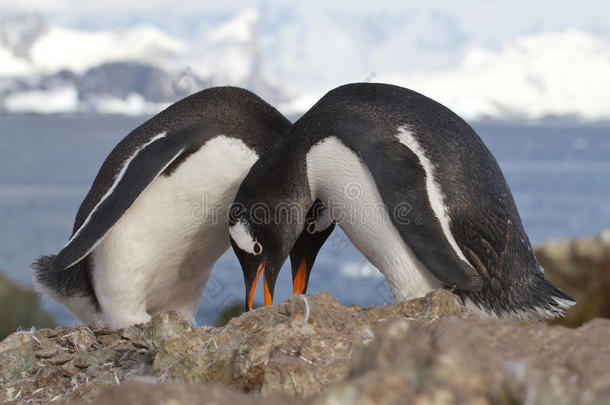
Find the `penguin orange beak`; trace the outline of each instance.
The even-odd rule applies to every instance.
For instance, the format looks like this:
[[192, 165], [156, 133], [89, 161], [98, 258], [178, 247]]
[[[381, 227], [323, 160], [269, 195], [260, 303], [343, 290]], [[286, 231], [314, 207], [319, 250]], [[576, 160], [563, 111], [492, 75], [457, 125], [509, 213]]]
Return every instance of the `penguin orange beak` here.
[[301, 261], [297, 272], [295, 277], [293, 281], [293, 294], [297, 295], [299, 294], [303, 294], [306, 288], [307, 278], [307, 271], [306, 260], [304, 256]]
[[[252, 310], [254, 294], [256, 287], [258, 279], [263, 272], [264, 274], [265, 265], [267, 260], [265, 257], [262, 262], [258, 266], [256, 275], [250, 287], [250, 291], [248, 299], [248, 310]], [[272, 297], [267, 280], [267, 277], [263, 276], [264, 286], [264, 298], [265, 306], [269, 306], [272, 305], [273, 298]]]

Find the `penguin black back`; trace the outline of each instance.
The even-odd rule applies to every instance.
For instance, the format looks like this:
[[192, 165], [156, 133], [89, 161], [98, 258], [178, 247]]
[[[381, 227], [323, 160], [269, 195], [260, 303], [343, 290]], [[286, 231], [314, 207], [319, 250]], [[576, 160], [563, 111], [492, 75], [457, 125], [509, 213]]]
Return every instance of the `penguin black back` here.
[[[246, 145], [262, 154], [268, 146], [273, 144], [277, 138], [291, 123], [273, 107], [250, 91], [234, 87], [216, 87], [203, 90], [187, 97], [171, 105], [133, 130], [122, 140], [117, 145], [105, 160], [93, 182], [92, 186], [78, 210], [73, 229], [73, 233], [80, 227], [93, 208], [113, 184], [124, 160], [131, 155], [143, 144], [162, 131], [186, 128], [198, 130], [203, 141], [207, 137], [226, 132], [224, 135], [241, 139]], [[185, 154], [165, 170], [168, 176], [189, 155]], [[254, 134], [264, 134], [262, 137]]]

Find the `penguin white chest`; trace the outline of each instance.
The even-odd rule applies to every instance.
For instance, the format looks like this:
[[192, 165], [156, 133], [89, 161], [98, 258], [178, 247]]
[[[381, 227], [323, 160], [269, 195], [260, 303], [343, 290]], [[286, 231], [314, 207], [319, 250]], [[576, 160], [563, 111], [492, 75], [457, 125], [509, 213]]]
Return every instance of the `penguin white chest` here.
[[161, 175], [146, 188], [131, 207], [112, 228], [92, 254], [94, 263], [94, 289], [109, 324], [128, 323], [134, 320], [125, 320], [122, 314], [128, 313], [149, 314], [168, 309], [178, 309], [194, 317], [206, 282], [213, 265], [229, 246], [227, 211], [236, 194], [239, 184], [259, 156], [240, 140], [220, 135], [210, 140], [197, 151], [186, 158], [169, 176]]
[[324, 202], [331, 216], [346, 234], [358, 250], [376, 267], [385, 275], [395, 299], [404, 300], [422, 296], [441, 285], [438, 281], [415, 256], [395, 228], [393, 224], [370, 171], [355, 153], [335, 137], [330, 137], [313, 146], [307, 154], [307, 174], [313, 201], [317, 198]]

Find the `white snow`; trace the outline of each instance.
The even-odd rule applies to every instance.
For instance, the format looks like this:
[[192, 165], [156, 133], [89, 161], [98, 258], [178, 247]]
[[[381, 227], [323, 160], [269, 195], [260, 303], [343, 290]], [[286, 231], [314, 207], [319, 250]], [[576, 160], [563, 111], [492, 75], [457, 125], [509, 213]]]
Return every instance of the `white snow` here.
[[155, 114], [168, 106], [168, 103], [155, 103], [149, 102], [140, 95], [135, 93], [131, 93], [124, 99], [116, 97], [101, 96], [95, 99], [92, 103], [95, 111], [104, 114], [113, 114], [132, 115]]
[[[399, 85], [419, 92], [442, 103], [464, 118], [470, 120], [489, 118], [533, 120], [549, 117], [570, 116], [585, 121], [606, 120], [610, 118], [610, 44], [584, 32], [571, 30], [566, 32], [537, 34], [519, 38], [513, 42], [508, 43], [498, 50], [490, 50], [477, 47], [468, 48], [461, 63], [451, 68], [376, 73], [373, 81]], [[287, 114], [306, 111], [324, 94], [316, 91], [296, 97], [286, 104], [279, 106], [280, 110]]]
[[247, 9], [229, 20], [229, 21], [221, 25], [210, 33], [208, 38], [212, 41], [217, 42], [228, 40], [232, 41], [247, 42], [251, 41], [253, 36], [253, 28], [257, 23], [259, 19], [259, 13], [253, 9]]
[[27, 75], [33, 73], [33, 69], [31, 65], [26, 61], [22, 59], [17, 57], [8, 49], [0, 44], [0, 77], [5, 76], [22, 76]]
[[461, 64], [455, 68], [409, 74], [396, 73], [378, 76], [379, 80], [409, 87], [443, 103], [465, 118], [478, 119], [485, 117], [539, 119], [548, 116], [577, 116], [584, 120], [610, 119], [610, 55], [610, 45], [584, 32], [568, 31], [560, 33], [545, 33], [520, 38], [495, 52], [475, 47], [468, 50]]
[[78, 111], [78, 95], [76, 89], [71, 86], [66, 87], [59, 87], [48, 90], [35, 90], [19, 92], [11, 94], [5, 98], [4, 103], [5, 110], [11, 113], [19, 113], [30, 112], [43, 114], [62, 113], [72, 113]]
[[62, 69], [68, 69], [80, 73], [87, 69], [106, 62], [121, 61], [128, 61], [147, 62], [157, 64], [167, 64], [174, 57], [185, 50], [185, 44], [163, 33], [155, 28], [147, 26], [136, 27], [125, 31], [80, 31], [52, 25], [33, 45], [30, 51], [30, 58], [32, 63], [39, 71], [52, 73]]
[[257, 40], [256, 26], [259, 20], [259, 15], [257, 11], [249, 9], [238, 14], [219, 26], [203, 38], [199, 43], [193, 44], [192, 49], [186, 54], [183, 62], [192, 67], [195, 73], [201, 76], [212, 80], [216, 85], [231, 85], [246, 86], [257, 73], [259, 58], [261, 52]]

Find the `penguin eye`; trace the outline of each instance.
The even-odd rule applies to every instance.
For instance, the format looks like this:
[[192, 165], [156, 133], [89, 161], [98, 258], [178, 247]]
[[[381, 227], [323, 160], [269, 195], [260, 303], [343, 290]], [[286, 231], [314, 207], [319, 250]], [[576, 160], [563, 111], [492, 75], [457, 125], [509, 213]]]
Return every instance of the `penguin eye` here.
[[259, 242], [255, 242], [253, 248], [254, 255], [260, 255], [258, 254], [262, 253], [262, 246]]

